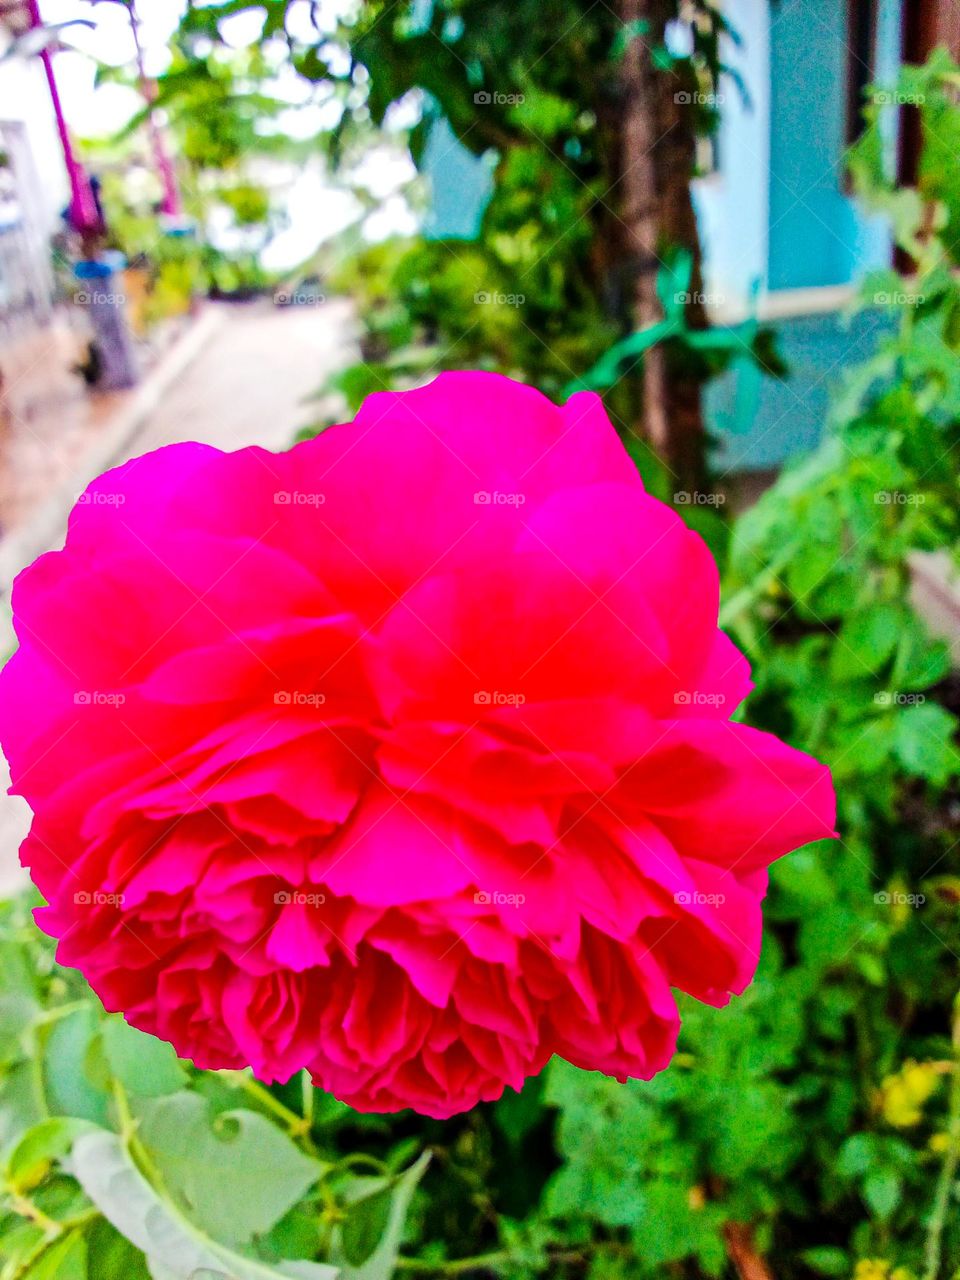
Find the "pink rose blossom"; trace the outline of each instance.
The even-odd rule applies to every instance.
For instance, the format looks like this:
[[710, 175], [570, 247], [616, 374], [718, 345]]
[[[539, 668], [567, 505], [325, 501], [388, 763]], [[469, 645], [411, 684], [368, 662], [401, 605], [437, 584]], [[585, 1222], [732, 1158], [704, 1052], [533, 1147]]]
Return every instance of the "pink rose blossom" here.
[[93, 484], [74, 509], [64, 550], [45, 555], [19, 577], [13, 598], [20, 646], [0, 677], [0, 726], [15, 785], [36, 814], [21, 854], [47, 902], [38, 920], [59, 941], [58, 960], [81, 969], [103, 1002], [204, 1068], [251, 1068], [264, 1081], [283, 1081], [305, 1067], [319, 1085], [358, 1109], [448, 1116], [521, 1084], [553, 1055], [622, 1078], [651, 1076], [671, 1060], [679, 1023], [672, 987], [719, 1006], [748, 985], [757, 964], [768, 863], [799, 845], [832, 834], [835, 802], [827, 769], [768, 735], [729, 720], [751, 687], [747, 662], [718, 629], [718, 572], [702, 541], [644, 489], [597, 397], [583, 392], [559, 409], [533, 389], [487, 373], [449, 373], [419, 391], [370, 396], [356, 419], [278, 456], [256, 447], [230, 454], [197, 444], [174, 445], [121, 466]]

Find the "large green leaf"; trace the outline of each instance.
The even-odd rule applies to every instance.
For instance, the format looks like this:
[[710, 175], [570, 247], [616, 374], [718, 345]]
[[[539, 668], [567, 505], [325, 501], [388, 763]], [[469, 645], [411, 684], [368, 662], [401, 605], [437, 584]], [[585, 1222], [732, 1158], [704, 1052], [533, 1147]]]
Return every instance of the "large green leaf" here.
[[9, 1185], [17, 1191], [29, 1190], [43, 1180], [54, 1161], [60, 1159], [68, 1153], [76, 1139], [95, 1128], [89, 1121], [68, 1117], [50, 1117], [29, 1129], [13, 1147], [6, 1161], [5, 1176]]
[[[82, 1234], [77, 1231], [72, 1231], [57, 1239], [37, 1254], [35, 1260], [17, 1273], [17, 1280], [87, 1280], [88, 1275], [86, 1242]], [[100, 1280], [99, 1276], [92, 1276], [89, 1280]]]
[[102, 1028], [103, 1044], [109, 1068], [129, 1093], [146, 1097], [170, 1094], [182, 1089], [187, 1081], [186, 1072], [179, 1063], [172, 1046], [130, 1026], [119, 1015], [108, 1019]]
[[256, 1234], [265, 1233], [295, 1204], [322, 1173], [324, 1166], [304, 1155], [278, 1127], [259, 1113], [247, 1110], [227, 1111], [213, 1118], [208, 1101], [194, 1093], [184, 1091], [146, 1104], [138, 1112], [141, 1121], [138, 1135], [167, 1184], [180, 1198], [184, 1209], [197, 1224], [216, 1238], [230, 1244], [246, 1243]]
[[[236, 1252], [208, 1236], [171, 1201], [160, 1195], [135, 1165], [119, 1136], [102, 1130], [78, 1139], [68, 1166], [88, 1196], [108, 1221], [146, 1255], [154, 1280], [197, 1280], [198, 1275], [233, 1280], [283, 1280], [295, 1275], [300, 1280], [338, 1280], [337, 1268], [318, 1263], [268, 1264]], [[213, 1165], [207, 1174], [214, 1180], [219, 1174]]]
[[[335, 1259], [341, 1263], [341, 1280], [389, 1280], [394, 1273], [407, 1213], [412, 1196], [430, 1161], [430, 1152], [424, 1152], [418, 1160], [403, 1173], [369, 1194], [369, 1186], [360, 1192], [353, 1208], [348, 1208], [347, 1221], [341, 1235], [340, 1248]], [[371, 1179], [358, 1180], [358, 1188], [375, 1181]], [[357, 1211], [360, 1219], [351, 1225], [351, 1219]], [[389, 1199], [389, 1205], [384, 1204], [384, 1192]], [[356, 1265], [350, 1261], [352, 1256], [356, 1261]]]

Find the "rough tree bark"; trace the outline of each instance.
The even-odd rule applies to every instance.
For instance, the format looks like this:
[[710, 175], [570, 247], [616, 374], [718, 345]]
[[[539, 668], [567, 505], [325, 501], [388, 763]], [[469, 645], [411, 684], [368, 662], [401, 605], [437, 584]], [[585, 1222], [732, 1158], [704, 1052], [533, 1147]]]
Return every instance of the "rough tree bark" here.
[[[663, 44], [666, 25], [676, 14], [676, 0], [621, 0], [620, 17], [630, 32], [644, 22], [643, 33], [631, 39], [623, 59], [622, 78], [623, 105], [619, 188], [621, 229], [632, 282], [632, 319], [637, 330], [647, 328], [663, 317], [656, 291], [657, 273], [671, 245], [690, 252], [694, 266], [687, 320], [694, 328], [707, 322], [699, 296], [701, 287], [699, 236], [690, 191], [696, 145], [689, 95], [697, 90], [672, 71], [655, 68], [650, 50]], [[645, 354], [642, 432], [672, 473], [677, 490], [701, 490], [705, 482], [705, 436], [699, 379], [685, 372], [662, 346]]]

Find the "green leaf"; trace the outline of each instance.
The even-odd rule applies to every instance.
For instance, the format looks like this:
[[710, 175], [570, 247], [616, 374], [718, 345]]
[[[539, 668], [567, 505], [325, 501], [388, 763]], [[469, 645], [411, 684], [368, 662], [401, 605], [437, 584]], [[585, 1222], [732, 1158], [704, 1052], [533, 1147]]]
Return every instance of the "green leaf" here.
[[57, 1021], [47, 1032], [43, 1051], [43, 1068], [50, 1109], [53, 1113], [86, 1119], [103, 1127], [107, 1126], [109, 1110], [107, 1092], [91, 1079], [88, 1069], [90, 1053], [99, 1029], [99, 1022], [95, 1009], [91, 1006], [75, 1010]]
[[502, 1096], [494, 1106], [494, 1117], [497, 1125], [512, 1144], [518, 1147], [526, 1136], [539, 1122], [543, 1114], [543, 1075], [527, 1079], [520, 1093], [508, 1087]]
[[389, 1183], [378, 1191], [357, 1201], [350, 1206], [346, 1220], [343, 1224], [341, 1238], [344, 1257], [349, 1264], [360, 1268], [375, 1252], [389, 1225], [393, 1196], [393, 1187]]
[[948, 647], [941, 642], [931, 642], [920, 628], [918, 623], [902, 633], [890, 684], [897, 690], [913, 691], [927, 688], [943, 679], [950, 670], [950, 655]]
[[22, 1061], [0, 1073], [0, 1150], [6, 1150], [21, 1138], [25, 1132], [44, 1118], [41, 1101], [38, 1097], [34, 1067], [30, 1061]]
[[194, 1093], [182, 1092], [146, 1103], [137, 1111], [140, 1118], [139, 1138], [155, 1162], [166, 1184], [179, 1195], [186, 1213], [213, 1237], [231, 1245], [248, 1242], [254, 1235], [265, 1233], [296, 1203], [324, 1170], [321, 1164], [305, 1156], [277, 1126], [261, 1114], [247, 1110], [225, 1112], [212, 1119], [209, 1102]]
[[18, 993], [0, 995], [0, 1063], [7, 1063], [15, 1060], [23, 1055], [23, 1035], [35, 1018], [39, 1008], [29, 995]]
[[945, 783], [957, 768], [957, 753], [952, 741], [956, 728], [956, 719], [943, 708], [931, 701], [906, 707], [897, 718], [894, 734], [894, 751], [905, 769], [910, 773], [937, 783]]
[[820, 1274], [828, 1276], [845, 1276], [849, 1274], [851, 1269], [850, 1257], [844, 1250], [833, 1246], [816, 1246], [801, 1251], [799, 1256], [806, 1265]]
[[878, 604], [852, 613], [843, 624], [831, 656], [831, 672], [837, 680], [855, 679], [874, 674], [882, 668], [894, 653], [903, 631], [910, 623], [909, 615], [901, 606], [892, 604]]
[[240, 1255], [205, 1235], [179, 1208], [155, 1190], [132, 1161], [119, 1136], [103, 1131], [82, 1136], [76, 1143], [68, 1166], [94, 1205], [121, 1234], [145, 1254], [154, 1280], [194, 1280], [206, 1272], [218, 1277], [229, 1276], [231, 1280], [275, 1280], [296, 1275], [302, 1280], [338, 1280], [337, 1269], [320, 1263], [268, 1264]]
[[816, 597], [816, 593], [835, 575], [841, 563], [837, 548], [825, 542], [817, 541], [807, 546], [793, 558], [786, 571], [786, 581], [792, 593], [801, 601]]
[[893, 1170], [881, 1168], [870, 1173], [864, 1182], [863, 1191], [864, 1199], [875, 1215], [882, 1219], [888, 1219], [899, 1203], [901, 1194], [901, 1179]]
[[[346, 1255], [346, 1243], [341, 1232], [340, 1246], [334, 1260], [342, 1261], [341, 1280], [389, 1280], [393, 1275], [401, 1241], [407, 1212], [414, 1192], [430, 1161], [430, 1153], [425, 1151], [416, 1162], [390, 1184], [390, 1203], [388, 1220], [380, 1235], [376, 1249], [359, 1265], [354, 1265]], [[372, 1220], [369, 1226], [374, 1227], [377, 1223]]]
[[68, 1153], [76, 1139], [95, 1128], [89, 1121], [67, 1117], [52, 1117], [42, 1121], [27, 1131], [11, 1150], [6, 1163], [5, 1175], [8, 1182], [14, 1190], [21, 1192], [30, 1190], [45, 1178], [52, 1163]]
[[[58, 1239], [41, 1253], [33, 1263], [24, 1271], [17, 1273], [20, 1280], [87, 1280], [87, 1246], [83, 1235], [76, 1231], [72, 1231]], [[101, 1280], [98, 1276], [92, 1280]]]
[[109, 1068], [128, 1092], [137, 1096], [163, 1096], [183, 1089], [189, 1078], [179, 1062], [172, 1046], [150, 1035], [133, 1028], [117, 1015], [107, 1019], [102, 1028], [103, 1044]]

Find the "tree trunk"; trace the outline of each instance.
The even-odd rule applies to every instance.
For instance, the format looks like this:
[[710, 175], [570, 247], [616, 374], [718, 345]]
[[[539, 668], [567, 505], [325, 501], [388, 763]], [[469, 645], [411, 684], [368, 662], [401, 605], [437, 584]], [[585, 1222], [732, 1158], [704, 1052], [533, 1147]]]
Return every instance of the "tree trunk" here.
[[[643, 33], [630, 39], [622, 65], [623, 107], [619, 189], [621, 228], [632, 287], [632, 318], [635, 329], [647, 329], [663, 317], [656, 291], [657, 273], [672, 247], [685, 249], [694, 261], [690, 296], [686, 304], [688, 324], [701, 328], [707, 323], [702, 305], [699, 238], [689, 185], [694, 166], [696, 142], [689, 99], [698, 87], [672, 71], [655, 68], [650, 50], [663, 44], [666, 25], [676, 12], [675, 0], [621, 0], [621, 20], [630, 31], [645, 22]], [[705, 480], [705, 436], [699, 379], [676, 358], [676, 352], [658, 345], [644, 356], [643, 415], [642, 432], [670, 471], [677, 489], [692, 492], [703, 488]]]

